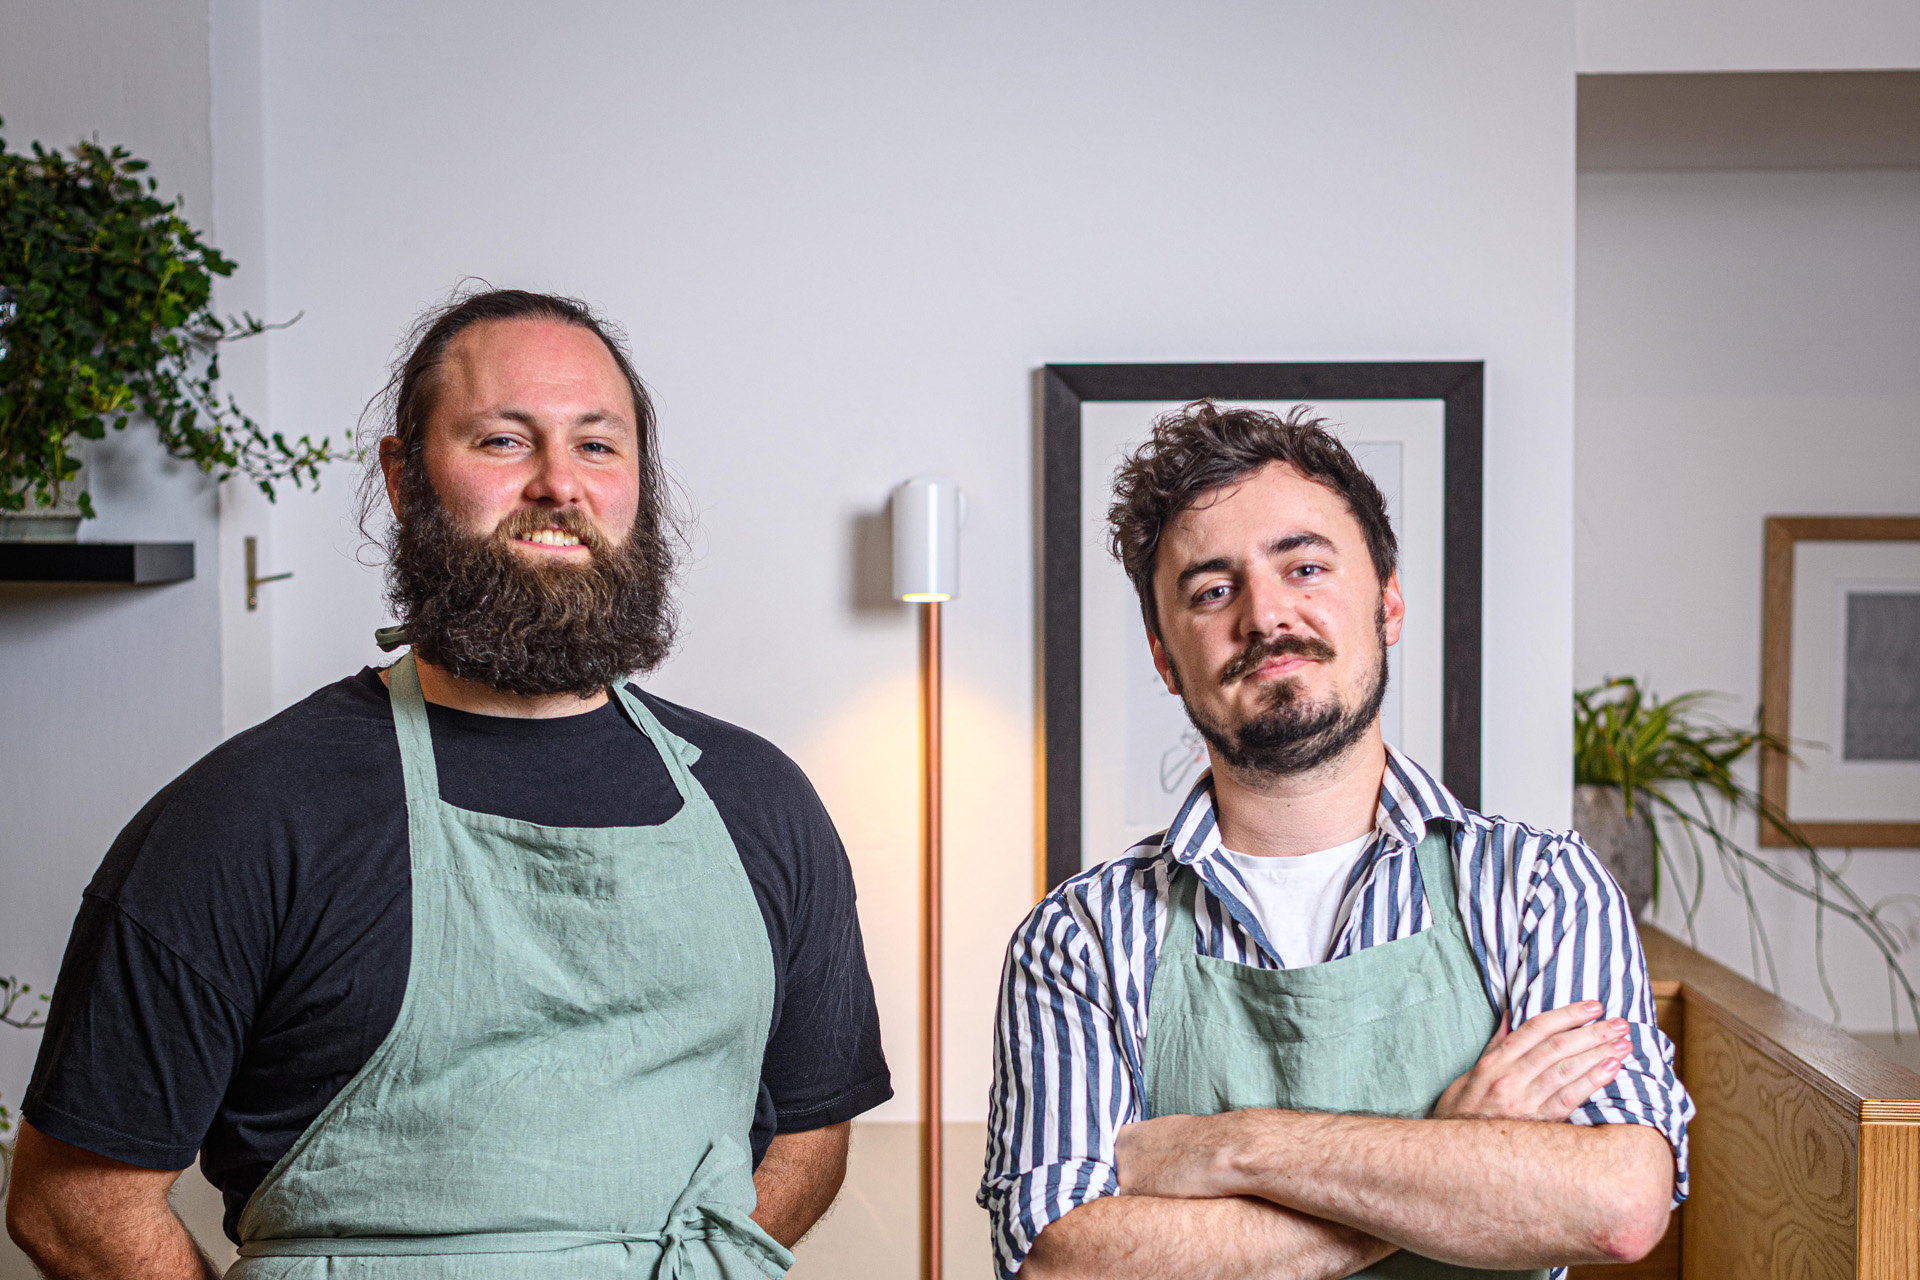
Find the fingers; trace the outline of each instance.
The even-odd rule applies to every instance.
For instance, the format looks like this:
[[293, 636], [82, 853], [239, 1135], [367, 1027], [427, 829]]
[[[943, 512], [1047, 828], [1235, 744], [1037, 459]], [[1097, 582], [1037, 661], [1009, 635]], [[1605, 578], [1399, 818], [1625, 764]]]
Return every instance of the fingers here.
[[1593, 1022], [1604, 1011], [1598, 1001], [1579, 1001], [1539, 1014], [1523, 1023], [1506, 1037], [1505, 1047], [1515, 1055], [1524, 1054], [1541, 1042], [1555, 1035]]
[[1563, 1121], [1615, 1078], [1623, 1066], [1623, 1057], [1610, 1053], [1604, 1059], [1585, 1070], [1576, 1080], [1560, 1089], [1542, 1108], [1541, 1120]]
[[1513, 1064], [1524, 1073], [1535, 1075], [1546, 1072], [1556, 1063], [1584, 1052], [1593, 1047], [1623, 1039], [1627, 1029], [1626, 1020], [1617, 1018], [1594, 1022], [1557, 1033], [1535, 1044], [1529, 1049], [1513, 1057]]

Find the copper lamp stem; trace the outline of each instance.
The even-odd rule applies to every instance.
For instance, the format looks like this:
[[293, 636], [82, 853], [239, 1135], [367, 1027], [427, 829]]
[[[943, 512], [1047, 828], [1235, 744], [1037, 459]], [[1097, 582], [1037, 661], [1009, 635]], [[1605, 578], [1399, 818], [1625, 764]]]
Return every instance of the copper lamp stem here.
[[922, 1236], [921, 1276], [926, 1280], [940, 1280], [942, 1266], [941, 1000], [941, 606], [937, 601], [922, 603], [920, 680], [922, 789], [921, 828], [922, 866], [921, 941], [922, 961], [921, 1032], [921, 1206]]

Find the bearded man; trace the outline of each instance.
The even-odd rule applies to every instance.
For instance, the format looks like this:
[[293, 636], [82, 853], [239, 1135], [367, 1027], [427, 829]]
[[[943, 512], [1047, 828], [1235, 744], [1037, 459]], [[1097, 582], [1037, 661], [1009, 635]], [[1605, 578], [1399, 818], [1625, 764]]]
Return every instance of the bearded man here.
[[7, 1219], [11, 1233], [50, 1276], [186, 1280], [215, 1274], [168, 1206], [167, 1189], [195, 1156], [224, 1197], [244, 1280], [346, 1276], [383, 1280], [779, 1276], [842, 1180], [849, 1119], [891, 1096], [845, 854], [822, 806], [795, 764], [755, 735], [629, 686], [669, 652], [672, 531], [650, 400], [617, 339], [580, 302], [496, 290], [460, 298], [423, 320], [390, 385], [391, 421], [370, 483], [391, 502], [389, 597], [402, 622], [381, 638], [411, 651], [385, 670], [363, 669], [219, 747], [161, 792], [128, 824], [84, 896], [23, 1113]]
[[1378, 714], [1404, 616], [1394, 536], [1380, 491], [1321, 421], [1299, 408], [1285, 416], [1198, 402], [1164, 418], [1117, 472], [1110, 543], [1136, 587], [1156, 669], [1205, 739], [1211, 765], [1164, 834], [1056, 888], [1012, 939], [1002, 986], [984, 1204], [1002, 1276], [1132, 1278], [1544, 1275], [1570, 1262], [1638, 1259], [1658, 1242], [1686, 1185], [1685, 1124], [1692, 1107], [1672, 1072], [1673, 1047], [1656, 1027], [1643, 956], [1624, 897], [1580, 839], [1468, 811], [1419, 765], [1383, 743]]

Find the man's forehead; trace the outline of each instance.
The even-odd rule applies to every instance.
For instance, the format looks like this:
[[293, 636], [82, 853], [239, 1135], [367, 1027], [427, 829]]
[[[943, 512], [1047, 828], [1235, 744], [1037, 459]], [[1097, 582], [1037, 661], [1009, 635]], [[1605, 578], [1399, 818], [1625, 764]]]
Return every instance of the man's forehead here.
[[1163, 551], [1171, 544], [1189, 548], [1199, 544], [1265, 542], [1305, 533], [1316, 534], [1336, 545], [1363, 539], [1363, 532], [1342, 496], [1326, 484], [1303, 475], [1289, 464], [1275, 461], [1250, 474], [1201, 494], [1170, 522], [1160, 542]]
[[442, 393], [470, 401], [463, 407], [469, 411], [487, 407], [495, 400], [539, 399], [606, 403], [598, 406], [624, 420], [631, 420], [632, 395], [630, 386], [607, 345], [593, 331], [555, 321], [505, 320], [480, 322], [455, 335], [442, 356]]

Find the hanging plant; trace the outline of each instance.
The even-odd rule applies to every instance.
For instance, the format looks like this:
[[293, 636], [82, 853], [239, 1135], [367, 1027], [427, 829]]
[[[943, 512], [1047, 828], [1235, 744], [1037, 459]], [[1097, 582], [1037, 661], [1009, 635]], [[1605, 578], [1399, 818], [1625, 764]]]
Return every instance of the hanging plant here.
[[[30, 994], [33, 988], [11, 976], [0, 978], [0, 1024], [24, 1030], [39, 1029], [45, 1025], [43, 1012], [31, 1007], [17, 1014], [16, 1007], [22, 998]], [[0, 1136], [10, 1132], [12, 1125], [10, 1113], [4, 1105], [0, 1105]], [[38, 1002], [45, 1003], [49, 997], [41, 995]]]
[[[1826, 969], [1826, 926], [1830, 915], [1850, 923], [1873, 944], [1885, 963], [1897, 1035], [1901, 1005], [1920, 1028], [1920, 997], [1898, 961], [1908, 940], [1888, 916], [1894, 907], [1915, 905], [1913, 895], [1897, 895], [1869, 905], [1844, 878], [1844, 864], [1836, 867], [1779, 808], [1734, 776], [1733, 766], [1762, 746], [1789, 754], [1788, 744], [1761, 730], [1739, 730], [1707, 720], [1699, 705], [1714, 695], [1695, 691], [1664, 700], [1641, 689], [1635, 679], [1622, 676], [1574, 694], [1574, 783], [1618, 789], [1626, 813], [1644, 812], [1654, 851], [1654, 900], [1669, 879], [1679, 899], [1690, 940], [1696, 944], [1695, 919], [1704, 893], [1707, 862], [1711, 854], [1745, 899], [1754, 975], [1765, 970], [1777, 995], [1780, 986], [1769, 939], [1752, 894], [1753, 876], [1773, 881], [1813, 904], [1817, 972], [1836, 1024], [1842, 1013]], [[1772, 825], [1792, 840], [1791, 856], [1784, 867], [1743, 847], [1728, 834], [1741, 814]], [[1659, 820], [1682, 836], [1679, 845], [1663, 838]]]
[[249, 315], [222, 320], [211, 309], [213, 278], [232, 274], [235, 265], [202, 239], [179, 212], [179, 201], [162, 202], [145, 163], [119, 148], [81, 141], [68, 156], [34, 142], [28, 155], [9, 153], [0, 138], [0, 511], [21, 511], [75, 500], [83, 516], [95, 514], [89, 494], [71, 491], [81, 471], [75, 440], [97, 440], [139, 415], [151, 420], [167, 450], [219, 479], [245, 475], [271, 500], [278, 482], [318, 483], [320, 465], [343, 456], [328, 442], [269, 433], [219, 392], [218, 344], [277, 328]]

